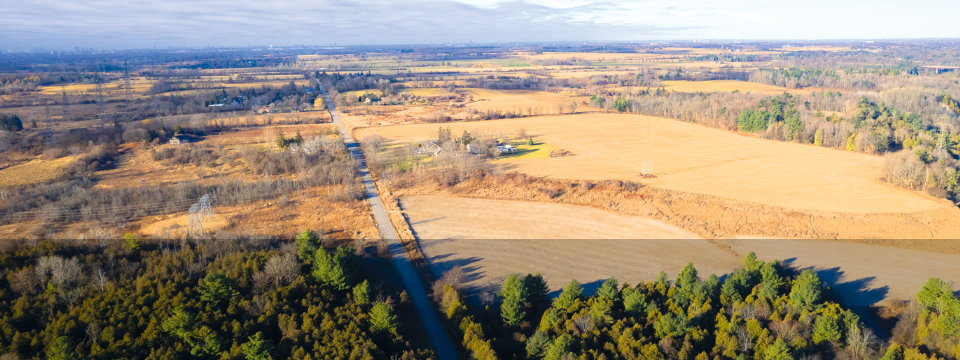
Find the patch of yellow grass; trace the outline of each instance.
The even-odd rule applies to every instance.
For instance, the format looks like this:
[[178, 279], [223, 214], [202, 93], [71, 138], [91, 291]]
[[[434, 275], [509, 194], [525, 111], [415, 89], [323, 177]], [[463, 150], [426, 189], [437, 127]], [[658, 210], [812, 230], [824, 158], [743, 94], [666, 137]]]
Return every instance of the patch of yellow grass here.
[[400, 91], [402, 92], [418, 96], [437, 96], [449, 94], [446, 89], [440, 88], [406, 88]]
[[348, 99], [352, 98], [355, 99], [360, 96], [369, 93], [374, 94], [378, 96], [382, 96], [382, 91], [378, 89], [366, 89], [368, 90], [363, 90], [351, 91], [340, 94]]
[[70, 166], [77, 158], [77, 156], [70, 156], [52, 160], [47, 160], [37, 159], [26, 163], [13, 166], [0, 170], [0, 187], [9, 187], [51, 182], [61, 179], [66, 176]]
[[504, 155], [499, 158], [504, 159], [543, 159], [548, 158], [551, 151], [558, 149], [558, 148], [543, 142], [539, 142], [535, 140], [533, 145], [528, 145], [528, 141], [520, 139], [517, 139], [508, 141], [512, 146], [518, 150], [516, 154]]

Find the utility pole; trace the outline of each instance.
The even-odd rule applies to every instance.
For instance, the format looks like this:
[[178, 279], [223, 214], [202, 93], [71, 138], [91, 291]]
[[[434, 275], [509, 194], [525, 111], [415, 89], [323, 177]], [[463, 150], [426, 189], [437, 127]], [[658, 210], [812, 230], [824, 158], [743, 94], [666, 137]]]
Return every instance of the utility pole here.
[[61, 86], [62, 94], [62, 116], [61, 121], [65, 122], [68, 121], [68, 109], [69, 103], [66, 91], [64, 86]]

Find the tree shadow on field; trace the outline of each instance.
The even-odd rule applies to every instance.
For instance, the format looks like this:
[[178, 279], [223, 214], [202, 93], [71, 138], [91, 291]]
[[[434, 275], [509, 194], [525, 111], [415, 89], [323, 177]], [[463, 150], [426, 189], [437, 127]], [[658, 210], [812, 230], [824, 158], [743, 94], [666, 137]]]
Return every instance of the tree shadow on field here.
[[875, 319], [871, 307], [886, 299], [890, 289], [886, 286], [875, 287], [876, 277], [872, 276], [858, 279], [848, 279], [841, 267], [802, 267], [796, 264], [796, 258], [782, 260], [783, 266], [798, 273], [805, 270], [813, 270], [825, 285], [823, 296], [824, 300], [837, 302], [848, 308], [860, 317], [865, 326], [871, 329], [879, 336], [884, 336], [888, 329], [881, 328]]
[[[607, 279], [599, 279], [586, 283], [581, 283], [582, 293], [583, 297], [588, 297], [594, 295], [599, 289], [602, 285]], [[550, 286], [552, 289], [555, 285], [556, 290], [549, 292], [548, 295], [549, 298], [553, 299], [559, 296], [562, 291], [563, 287], [566, 286], [569, 281], [568, 281]]]

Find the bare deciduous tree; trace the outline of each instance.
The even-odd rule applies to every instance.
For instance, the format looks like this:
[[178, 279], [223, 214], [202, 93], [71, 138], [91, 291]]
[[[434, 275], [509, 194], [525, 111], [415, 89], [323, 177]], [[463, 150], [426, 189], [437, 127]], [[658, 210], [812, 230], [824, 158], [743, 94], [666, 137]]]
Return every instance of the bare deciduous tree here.
[[593, 330], [594, 326], [593, 320], [587, 315], [583, 315], [572, 320], [577, 329], [581, 333], [587, 333]]
[[41, 278], [37, 276], [36, 272], [29, 268], [24, 268], [13, 274], [11, 278], [10, 285], [13, 290], [21, 294], [32, 294], [41, 283]]
[[297, 277], [300, 271], [300, 265], [294, 254], [287, 253], [275, 255], [268, 260], [264, 267], [264, 272], [272, 278], [275, 286], [279, 286], [283, 283], [288, 283]]
[[740, 350], [745, 353], [749, 351], [749, 350], [753, 348], [753, 341], [749, 333], [745, 327], [740, 327], [742, 328], [738, 329], [737, 336], [738, 343], [740, 346]]
[[92, 321], [94, 322], [89, 323], [86, 331], [87, 336], [91, 339], [93, 343], [97, 343], [99, 341], [102, 329], [97, 321]]

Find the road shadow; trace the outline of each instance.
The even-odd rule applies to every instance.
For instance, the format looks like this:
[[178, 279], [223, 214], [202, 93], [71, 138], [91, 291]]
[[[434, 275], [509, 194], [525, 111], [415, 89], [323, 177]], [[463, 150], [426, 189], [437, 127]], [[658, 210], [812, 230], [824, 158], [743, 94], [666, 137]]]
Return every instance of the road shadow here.
[[[600, 279], [585, 283], [581, 283], [582, 293], [583, 297], [588, 297], [594, 295], [599, 289], [602, 285], [607, 279]], [[567, 282], [562, 284], [556, 284], [549, 287], [557, 289], [547, 294], [549, 298], [553, 299], [559, 296], [563, 289], [563, 287], [567, 285]]]

